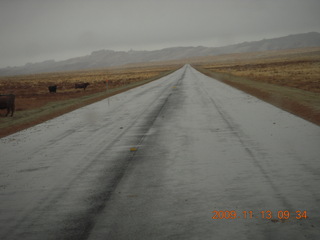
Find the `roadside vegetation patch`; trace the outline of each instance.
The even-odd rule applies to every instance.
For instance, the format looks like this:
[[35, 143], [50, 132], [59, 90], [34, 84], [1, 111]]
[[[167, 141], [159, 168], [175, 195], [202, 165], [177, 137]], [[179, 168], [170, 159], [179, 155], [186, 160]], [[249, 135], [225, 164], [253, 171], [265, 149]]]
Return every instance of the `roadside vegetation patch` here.
[[[73, 110], [127, 90], [147, 83], [160, 78], [178, 69], [181, 65], [172, 65], [170, 66], [116, 68], [97, 70], [56, 73], [37, 74], [5, 77], [0, 77], [0, 94], [13, 94], [17, 97], [15, 102], [16, 110], [13, 117], [5, 117], [6, 110], [0, 110], [0, 137], [5, 136], [42, 122]], [[75, 88], [75, 83], [82, 83], [87, 81], [90, 85], [84, 90]], [[48, 86], [57, 85], [57, 93], [49, 93]]]
[[278, 57], [264, 57], [253, 59], [244, 59], [237, 61], [210, 62], [194, 65], [198, 70], [207, 75], [248, 93], [287, 111], [292, 113], [316, 124], [320, 126], [320, 50], [315, 48], [315, 51], [305, 53], [282, 55]]

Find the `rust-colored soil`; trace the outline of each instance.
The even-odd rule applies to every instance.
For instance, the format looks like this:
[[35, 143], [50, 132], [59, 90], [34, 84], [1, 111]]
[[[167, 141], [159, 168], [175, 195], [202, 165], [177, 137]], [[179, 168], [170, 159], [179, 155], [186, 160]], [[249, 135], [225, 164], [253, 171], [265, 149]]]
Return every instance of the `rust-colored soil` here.
[[[189, 59], [167, 63], [155, 63], [138, 66], [131, 66], [127, 68], [118, 68], [98, 70], [58, 73], [39, 74], [9, 77], [0, 77], [0, 94], [16, 94], [16, 111], [13, 118], [4, 117], [6, 110], [0, 110], [0, 138], [29, 127], [109, 96], [126, 90], [138, 84], [142, 84], [162, 76], [177, 69], [186, 63], [196, 64], [195, 67], [202, 72], [285, 110], [314, 123], [320, 126], [320, 48], [309, 48], [280, 51], [275, 51], [245, 54], [233, 54], [218, 56]], [[85, 91], [74, 88], [74, 84], [79, 82], [89, 82], [90, 84]], [[49, 93], [47, 88], [51, 85], [58, 85], [57, 93]], [[108, 80], [108, 92], [106, 92], [106, 80]]]
[[247, 85], [243, 85], [239, 83], [235, 83], [230, 81], [224, 81], [228, 84], [232, 86], [250, 94], [257, 97], [258, 98], [270, 103], [280, 108], [298, 116], [305, 119], [318, 125], [320, 125], [320, 111], [317, 110], [311, 106], [308, 106], [303, 104], [299, 102], [294, 99], [292, 99], [284, 97], [277, 97], [272, 94], [272, 93], [265, 91], [262, 89], [253, 88]]
[[[16, 109], [13, 117], [5, 117], [6, 110], [0, 110], [0, 137], [3, 137], [53, 118], [92, 103], [122, 92], [134, 87], [144, 84], [163, 76], [181, 67], [176, 65], [167, 67], [144, 67], [146, 68], [113, 69], [90, 71], [59, 73], [40, 74], [10, 77], [0, 77], [0, 94], [13, 94], [17, 97], [15, 101]], [[86, 90], [73, 88], [76, 82], [89, 82], [90, 84]], [[48, 85], [58, 85], [57, 93], [49, 93]], [[106, 81], [108, 79], [108, 86]]]
[[319, 94], [298, 89], [294, 89], [286, 86], [278, 86], [273, 84], [267, 83], [262, 84], [260, 83], [256, 83], [252, 80], [245, 80], [241, 77], [238, 78], [235, 76], [227, 74], [216, 73], [205, 70], [198, 67], [197, 69], [207, 75], [223, 82], [227, 84], [240, 90], [250, 94], [262, 100], [282, 109], [320, 126], [320, 98]]
[[[122, 92], [127, 91], [130, 87], [120, 90], [98, 97], [88, 100], [80, 102], [64, 108], [59, 109], [47, 114], [38, 116], [31, 120], [16, 124], [13, 124], [7, 127], [1, 129], [0, 134], [0, 138], [6, 136], [33, 126], [54, 118], [82, 107], [95, 102]], [[40, 107], [44, 106], [48, 103], [59, 100], [65, 100], [72, 99], [79, 96], [73, 96], [73, 94], [66, 94], [64, 97], [58, 96], [60, 94], [53, 94], [53, 97], [44, 97], [46, 96], [40, 97], [38, 96], [36, 99], [32, 97], [28, 99], [27, 97], [21, 98], [16, 100], [16, 105], [20, 105], [27, 106], [23, 109], [28, 110], [37, 109]], [[0, 117], [4, 117], [6, 112], [4, 110]], [[81, 95], [91, 95], [87, 92]]]
[[196, 68], [206, 74], [212, 77], [259, 98], [276, 106], [316, 124], [320, 126], [320, 47], [308, 48], [292, 49], [276, 51], [270, 51], [251, 53], [222, 55], [205, 59], [200, 59], [194, 63]]

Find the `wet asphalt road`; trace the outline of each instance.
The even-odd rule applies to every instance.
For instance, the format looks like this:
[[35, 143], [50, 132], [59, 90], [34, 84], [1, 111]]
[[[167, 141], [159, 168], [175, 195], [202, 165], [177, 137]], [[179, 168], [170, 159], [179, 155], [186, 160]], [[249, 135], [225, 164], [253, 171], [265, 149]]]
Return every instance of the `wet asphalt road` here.
[[[203, 75], [187, 65], [174, 73], [159, 80], [83, 108], [16, 134], [0, 139], [0, 239], [318, 239], [320, 235], [320, 163], [318, 159], [320, 151], [320, 128], [299, 118]], [[290, 212], [290, 218], [282, 214]], [[213, 211], [221, 211], [218, 215]]]

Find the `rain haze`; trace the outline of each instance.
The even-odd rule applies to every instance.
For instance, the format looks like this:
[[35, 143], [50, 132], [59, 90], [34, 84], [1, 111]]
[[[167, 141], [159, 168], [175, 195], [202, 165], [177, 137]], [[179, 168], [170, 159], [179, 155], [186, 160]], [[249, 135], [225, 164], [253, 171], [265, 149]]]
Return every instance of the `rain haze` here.
[[67, 1], [57, 0], [5, 0], [0, 2], [0, 68], [11, 66], [19, 66], [29, 63], [39, 62], [52, 59], [57, 61], [79, 56], [89, 55], [93, 51], [104, 49], [119, 51], [138, 50], [156, 50], [169, 47], [186, 46], [195, 46], [218, 47], [248, 41], [252, 41], [314, 31], [320, 32], [320, 1], [316, 0], [217, 0], [100, 0], [71, 0]]

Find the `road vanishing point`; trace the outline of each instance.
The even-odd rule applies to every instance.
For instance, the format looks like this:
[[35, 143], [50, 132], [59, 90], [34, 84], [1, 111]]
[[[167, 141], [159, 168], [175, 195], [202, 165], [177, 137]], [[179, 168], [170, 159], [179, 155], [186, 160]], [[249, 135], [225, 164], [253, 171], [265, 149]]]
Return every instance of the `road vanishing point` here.
[[0, 239], [48, 240], [53, 239], [184, 239], [320, 239], [320, 127], [200, 73], [188, 64], [173, 73], [160, 79], [74, 111], [30, 128], [0, 139]]

